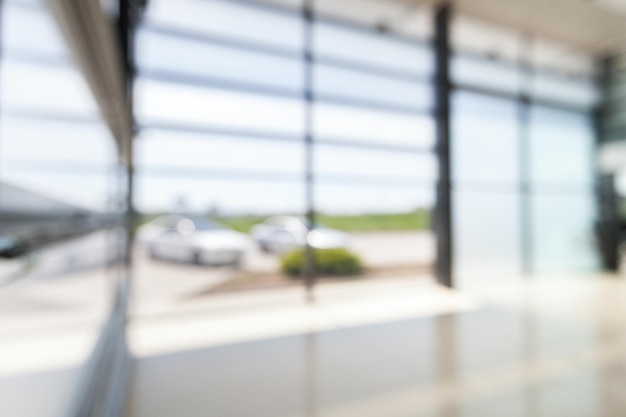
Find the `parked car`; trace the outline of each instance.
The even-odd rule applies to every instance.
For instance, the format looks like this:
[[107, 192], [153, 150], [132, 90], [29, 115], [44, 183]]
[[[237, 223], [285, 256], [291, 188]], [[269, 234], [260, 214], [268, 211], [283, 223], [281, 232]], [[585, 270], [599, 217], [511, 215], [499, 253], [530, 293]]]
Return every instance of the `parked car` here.
[[196, 264], [217, 265], [240, 265], [244, 256], [250, 245], [250, 241], [247, 235], [226, 228], [220, 224], [207, 219], [201, 216], [167, 215], [157, 218], [138, 229], [138, 240], [145, 245], [150, 256], [154, 259], [164, 259], [182, 262], [191, 262]]
[[[262, 223], [253, 226], [250, 233], [259, 246], [264, 251], [274, 253], [281, 253], [290, 250], [302, 247], [306, 244], [307, 228], [303, 218], [294, 216], [276, 216], [267, 219]], [[348, 245], [348, 237], [345, 233], [318, 225], [309, 233], [309, 241], [312, 247], [319, 249], [346, 248]]]

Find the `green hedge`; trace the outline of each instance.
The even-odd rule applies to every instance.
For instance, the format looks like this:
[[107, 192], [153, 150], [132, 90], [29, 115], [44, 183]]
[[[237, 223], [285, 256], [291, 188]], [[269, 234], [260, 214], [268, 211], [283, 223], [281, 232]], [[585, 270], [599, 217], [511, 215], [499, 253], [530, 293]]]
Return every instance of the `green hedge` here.
[[[325, 249], [323, 250], [315, 250], [315, 272], [320, 275], [333, 276], [357, 275], [363, 273], [363, 267], [361, 259], [356, 255], [345, 249]], [[293, 277], [297, 277], [303, 275], [304, 257], [304, 251], [300, 249], [284, 255], [281, 260], [281, 268], [284, 273]]]

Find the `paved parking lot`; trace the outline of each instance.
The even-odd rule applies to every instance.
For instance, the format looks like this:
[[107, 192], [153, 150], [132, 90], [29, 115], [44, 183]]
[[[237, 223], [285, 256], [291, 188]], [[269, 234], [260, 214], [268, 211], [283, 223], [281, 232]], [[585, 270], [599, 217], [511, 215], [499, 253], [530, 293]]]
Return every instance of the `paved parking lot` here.
[[[70, 296], [72, 305], [95, 304], [100, 312], [107, 294], [106, 274], [102, 271], [82, 267], [77, 263], [86, 262], [91, 266], [98, 264], [96, 256], [104, 254], [105, 235], [95, 235], [79, 241], [60, 245], [40, 259], [32, 272], [35, 276], [11, 289], [13, 300], [10, 307], [5, 303], [6, 310], [17, 311], [16, 300], [27, 299], [29, 307], [20, 306], [20, 310], [37, 309], [37, 294], [42, 293], [41, 305], [49, 306], [57, 297], [66, 305]], [[142, 248], [138, 247], [136, 253], [134, 292], [138, 305], [149, 309], [154, 306], [181, 302], [188, 296], [228, 281], [243, 273], [248, 273], [253, 281], [255, 274], [267, 274], [279, 271], [279, 256], [262, 252], [252, 244], [252, 248], [246, 258], [242, 268], [201, 266], [150, 259]], [[366, 266], [378, 269], [424, 266], [431, 264], [434, 258], [434, 239], [430, 233], [420, 232], [368, 232], [350, 234], [350, 249], [361, 256]], [[20, 267], [13, 260], [3, 265], [5, 273]], [[55, 284], [56, 280], [64, 280], [62, 285]], [[75, 271], [71, 274], [65, 273], [70, 269]], [[75, 250], [80, 245], [80, 251]]]
[[[142, 248], [137, 250], [135, 274], [136, 278], [135, 293], [141, 307], [150, 308], [165, 302], [183, 299], [187, 296], [228, 281], [242, 273], [265, 274], [279, 271], [279, 256], [262, 252], [253, 244], [240, 271], [232, 267], [219, 267], [201, 266], [150, 259]], [[350, 235], [350, 249], [361, 256], [366, 266], [378, 269], [432, 265], [434, 258], [434, 237], [428, 232], [370, 232], [368, 233], [354, 233]]]

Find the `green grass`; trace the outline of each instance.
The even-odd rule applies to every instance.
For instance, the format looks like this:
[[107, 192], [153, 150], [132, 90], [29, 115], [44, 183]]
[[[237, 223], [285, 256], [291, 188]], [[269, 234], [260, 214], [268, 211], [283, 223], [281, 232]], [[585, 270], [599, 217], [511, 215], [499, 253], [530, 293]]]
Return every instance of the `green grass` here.
[[[320, 214], [318, 217], [319, 222], [327, 227], [349, 232], [366, 231], [393, 231], [424, 230], [430, 228], [430, 211], [426, 209], [418, 209], [412, 212], [402, 213], [379, 214], [341, 215], [334, 215]], [[221, 217], [214, 219], [227, 227], [243, 233], [248, 233], [253, 226], [264, 221], [268, 216], [248, 216]], [[157, 216], [156, 214], [147, 214], [142, 216], [139, 224], [143, 224]]]
[[251, 228], [256, 224], [263, 222], [267, 217], [249, 216], [240, 216], [236, 217], [218, 218], [216, 220], [220, 223], [234, 230], [245, 233], [248, 233]]
[[[319, 222], [327, 227], [345, 231], [390, 231], [421, 230], [428, 229], [430, 224], [430, 211], [425, 209], [419, 209], [412, 212], [404, 213], [382, 214], [340, 215], [332, 215], [320, 214], [318, 217]], [[241, 232], [247, 233], [252, 226], [265, 220], [266, 217], [248, 216], [240, 216], [236, 217], [221, 218], [217, 220], [228, 227]]]
[[325, 226], [345, 231], [392, 231], [415, 230], [423, 230], [429, 228], [430, 220], [430, 212], [424, 209], [420, 209], [413, 212], [392, 214], [373, 214], [351, 215], [340, 216], [320, 215], [318, 220]]

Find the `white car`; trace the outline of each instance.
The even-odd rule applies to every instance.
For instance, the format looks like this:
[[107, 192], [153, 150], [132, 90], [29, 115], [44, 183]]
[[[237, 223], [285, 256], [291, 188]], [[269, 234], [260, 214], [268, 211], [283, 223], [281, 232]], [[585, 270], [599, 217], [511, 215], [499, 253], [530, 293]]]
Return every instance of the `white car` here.
[[247, 235], [226, 228], [201, 216], [166, 215], [158, 218], [141, 227], [138, 231], [138, 241], [146, 247], [150, 256], [154, 259], [161, 259], [207, 265], [240, 265], [245, 254], [250, 246], [250, 241]]
[[[294, 216], [278, 216], [270, 218], [259, 224], [253, 226], [250, 233], [259, 246], [263, 251], [275, 253], [281, 253], [305, 246], [307, 231], [306, 225], [303, 218]], [[349, 239], [345, 233], [332, 229], [321, 226], [317, 226], [309, 233], [309, 242], [311, 246], [317, 249], [347, 248]]]

